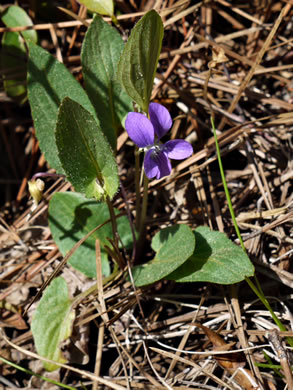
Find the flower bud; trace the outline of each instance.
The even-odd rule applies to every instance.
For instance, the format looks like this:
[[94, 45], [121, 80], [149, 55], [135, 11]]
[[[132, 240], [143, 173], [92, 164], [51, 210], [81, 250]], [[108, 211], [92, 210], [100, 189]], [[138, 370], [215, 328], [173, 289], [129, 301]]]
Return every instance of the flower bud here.
[[40, 180], [42, 179], [39, 179], [31, 181], [28, 182], [28, 186], [30, 194], [32, 197], [35, 204], [37, 205], [42, 199], [43, 192], [45, 185], [44, 181]]

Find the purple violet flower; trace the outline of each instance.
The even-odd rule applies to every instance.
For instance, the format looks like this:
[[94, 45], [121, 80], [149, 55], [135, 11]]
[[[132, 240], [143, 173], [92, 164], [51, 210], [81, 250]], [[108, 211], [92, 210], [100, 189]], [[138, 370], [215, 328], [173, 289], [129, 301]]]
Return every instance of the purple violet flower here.
[[140, 113], [132, 112], [128, 113], [125, 123], [126, 130], [130, 138], [139, 148], [143, 148], [146, 152], [144, 160], [144, 168], [146, 175], [149, 179], [154, 178], [159, 179], [170, 174], [172, 167], [169, 159], [181, 160], [190, 156], [193, 152], [191, 144], [184, 140], [177, 139], [168, 141], [164, 144], [159, 142], [162, 137], [168, 132], [172, 125], [172, 119], [167, 109], [163, 106], [157, 103], [151, 103], [149, 106], [149, 113], [150, 119]]

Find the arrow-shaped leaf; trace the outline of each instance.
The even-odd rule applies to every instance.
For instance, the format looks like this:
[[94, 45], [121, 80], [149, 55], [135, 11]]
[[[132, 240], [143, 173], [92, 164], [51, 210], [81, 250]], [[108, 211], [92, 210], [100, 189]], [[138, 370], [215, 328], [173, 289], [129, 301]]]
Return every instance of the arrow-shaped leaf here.
[[162, 44], [163, 34], [163, 24], [159, 15], [155, 10], [151, 10], [139, 21], [133, 29], [129, 38], [125, 46], [118, 65], [117, 78], [122, 84], [129, 96], [141, 107], [144, 112], [148, 112], [149, 102], [153, 86], [154, 79]]
[[[72, 303], [70, 299], [67, 285], [64, 279], [60, 277], [53, 280], [52, 282], [45, 291], [37, 307], [32, 320], [31, 328], [37, 351], [41, 356], [60, 363], [66, 363], [66, 360], [63, 356], [61, 350], [61, 343], [71, 336], [73, 322], [75, 317], [75, 313], [72, 309]], [[45, 368], [50, 371], [56, 370], [60, 366], [50, 363], [44, 363]]]
[[112, 198], [117, 191], [119, 186], [118, 169], [110, 146], [101, 130], [99, 125], [93, 116], [79, 104], [69, 98], [65, 98], [62, 103], [59, 110], [56, 129], [56, 142], [59, 154], [60, 161], [68, 179], [73, 185], [77, 191], [83, 193], [90, 198], [95, 198], [98, 200], [107, 196]]
[[64, 98], [68, 96], [75, 100], [89, 111], [95, 116], [96, 113], [87, 95], [81, 86], [64, 65], [45, 50], [38, 46], [30, 42], [29, 47], [28, 78], [28, 95], [37, 136], [40, 143], [40, 147], [51, 167], [56, 169], [57, 173], [64, 173], [60, 161], [58, 157], [54, 131], [56, 126], [59, 105]]
[[96, 15], [87, 32], [82, 46], [81, 59], [83, 73], [85, 84], [85, 88], [92, 103], [96, 110], [100, 125], [112, 148], [116, 150], [116, 141], [118, 129], [121, 125], [122, 120], [130, 110], [132, 112], [132, 101], [126, 93], [120, 84], [115, 78], [119, 59], [124, 46], [123, 40], [117, 30], [112, 27], [98, 15]]

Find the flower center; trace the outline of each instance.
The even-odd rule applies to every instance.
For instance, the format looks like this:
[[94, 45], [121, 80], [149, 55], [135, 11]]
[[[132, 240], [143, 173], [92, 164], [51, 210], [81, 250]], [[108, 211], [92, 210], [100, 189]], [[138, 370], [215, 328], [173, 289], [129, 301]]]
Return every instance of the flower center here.
[[159, 156], [161, 152], [160, 146], [158, 145], [154, 145], [153, 147], [152, 145], [152, 149], [151, 158], [153, 160], [157, 160], [157, 159]]

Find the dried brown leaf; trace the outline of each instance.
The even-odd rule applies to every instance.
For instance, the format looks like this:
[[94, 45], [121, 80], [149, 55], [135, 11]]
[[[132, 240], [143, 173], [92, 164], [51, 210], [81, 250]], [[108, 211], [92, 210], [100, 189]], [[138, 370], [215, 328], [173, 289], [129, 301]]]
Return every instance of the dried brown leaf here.
[[[232, 375], [234, 380], [240, 385], [247, 390], [250, 390], [259, 388], [250, 370], [243, 368], [245, 364], [245, 359], [243, 354], [236, 352], [231, 354], [215, 355], [215, 358], [219, 365], [226, 370]], [[215, 351], [220, 350], [225, 350], [230, 351], [233, 344], [227, 344], [217, 333], [210, 329], [198, 323], [195, 324], [204, 331], [209, 340], [213, 345]]]

